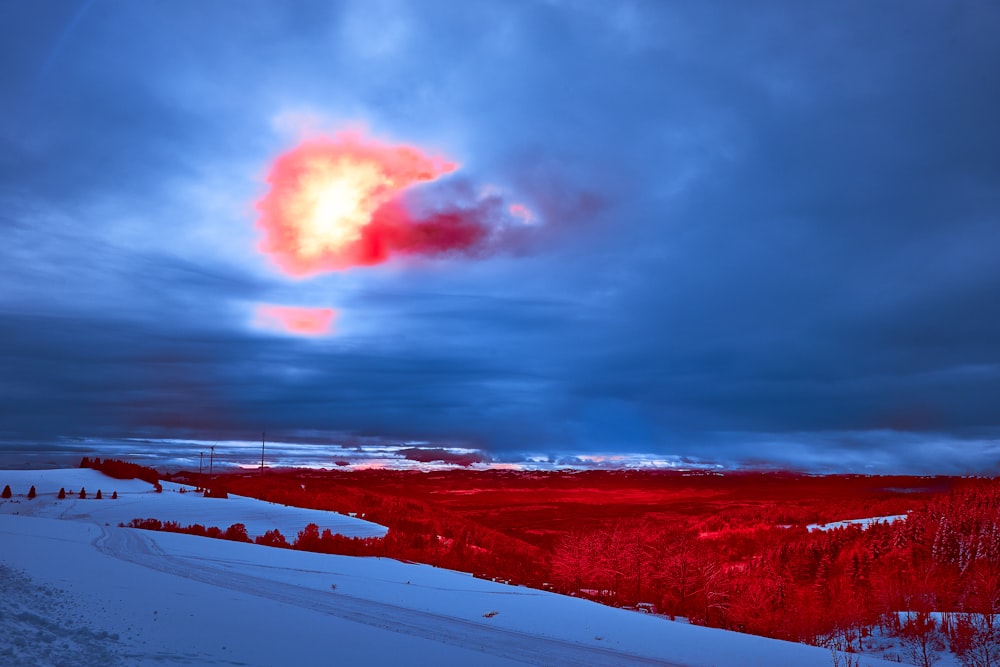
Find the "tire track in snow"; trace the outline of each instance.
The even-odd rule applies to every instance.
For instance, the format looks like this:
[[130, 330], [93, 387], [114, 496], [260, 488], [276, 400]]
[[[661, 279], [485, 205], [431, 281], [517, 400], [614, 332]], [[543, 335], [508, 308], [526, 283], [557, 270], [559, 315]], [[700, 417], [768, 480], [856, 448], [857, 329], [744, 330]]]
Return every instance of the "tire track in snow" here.
[[628, 665], [658, 667], [690, 667], [683, 664], [531, 634], [509, 629], [488, 626], [467, 620], [341, 594], [336, 594], [213, 567], [210, 560], [198, 559], [197, 563], [167, 553], [140, 530], [102, 527], [94, 545], [100, 552], [117, 559], [191, 580], [264, 598], [393, 632], [422, 638], [529, 664], [557, 667], [620, 667]]

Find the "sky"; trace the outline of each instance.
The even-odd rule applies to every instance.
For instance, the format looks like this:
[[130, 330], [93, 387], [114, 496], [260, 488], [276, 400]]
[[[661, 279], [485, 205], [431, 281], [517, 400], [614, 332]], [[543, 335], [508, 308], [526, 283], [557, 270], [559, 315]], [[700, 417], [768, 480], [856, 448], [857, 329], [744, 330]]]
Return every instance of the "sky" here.
[[[1, 0], [0, 22], [0, 450], [48, 449], [70, 439], [258, 440], [262, 431], [282, 441], [314, 444], [376, 442], [471, 448], [496, 461], [612, 453], [824, 470], [997, 473], [1000, 454], [1000, 6], [990, 2], [623, 2], [515, 0], [468, 2], [161, 2]], [[272, 217], [288, 163], [310, 149], [330, 154], [409, 155], [422, 169], [371, 194], [393, 242], [379, 258], [331, 255], [303, 263], [282, 252]], [[458, 230], [472, 233], [464, 244], [416, 243]]]

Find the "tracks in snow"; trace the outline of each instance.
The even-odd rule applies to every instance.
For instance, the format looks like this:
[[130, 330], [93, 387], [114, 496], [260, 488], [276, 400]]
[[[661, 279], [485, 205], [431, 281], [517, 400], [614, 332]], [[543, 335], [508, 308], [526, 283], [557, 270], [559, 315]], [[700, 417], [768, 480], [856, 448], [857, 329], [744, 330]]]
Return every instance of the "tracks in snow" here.
[[687, 667], [678, 663], [506, 629], [458, 618], [340, 594], [336, 594], [215, 567], [208, 561], [191, 559], [166, 553], [141, 530], [103, 527], [94, 545], [100, 552], [117, 559], [184, 578], [272, 600], [393, 632], [422, 638], [529, 664], [559, 667], [619, 667], [627, 665], [665, 667]]

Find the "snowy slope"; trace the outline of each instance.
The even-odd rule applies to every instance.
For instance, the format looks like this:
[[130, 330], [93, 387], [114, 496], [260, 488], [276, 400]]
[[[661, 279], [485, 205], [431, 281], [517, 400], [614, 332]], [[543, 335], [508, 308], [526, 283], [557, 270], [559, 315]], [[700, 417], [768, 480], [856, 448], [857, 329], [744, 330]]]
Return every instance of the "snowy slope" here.
[[[677, 623], [553, 594], [479, 580], [461, 573], [386, 560], [312, 554], [189, 536], [19, 516], [0, 516], [0, 582], [4, 591], [0, 605], [0, 657], [7, 666], [73, 663], [83, 665], [280, 665], [470, 665], [679, 665], [829, 667], [832, 656], [822, 649]], [[896, 664], [863, 658], [862, 664], [881, 667]]]
[[[118, 480], [91, 469], [66, 469], [62, 470], [0, 470], [0, 488], [10, 484], [14, 496], [9, 500], [0, 500], [0, 514], [7, 514], [91, 521], [115, 525], [139, 518], [152, 518], [175, 521], [183, 525], [198, 523], [223, 529], [235, 523], [244, 523], [251, 537], [261, 535], [269, 530], [277, 529], [290, 541], [309, 523], [349, 537], [379, 537], [386, 534], [387, 529], [380, 525], [333, 512], [290, 507], [234, 495], [226, 499], [207, 498], [182, 485], [162, 482], [163, 493], [155, 493], [151, 484], [140, 480]], [[39, 496], [30, 501], [25, 496], [33, 484]], [[66, 488], [68, 496], [64, 501], [55, 499], [60, 488]], [[86, 489], [89, 498], [81, 500], [76, 495], [82, 487]], [[99, 488], [104, 499], [96, 500], [94, 496]], [[113, 491], [118, 493], [118, 499], [110, 500]]]
[[[84, 665], [272, 665], [285, 664], [308, 665], [605, 665], [830, 667], [831, 653], [814, 647], [682, 624], [567, 597], [475, 579], [466, 574], [383, 559], [342, 557], [291, 551], [176, 534], [150, 532], [91, 523], [0, 515], [0, 663], [15, 665], [75, 664]], [[865, 658], [861, 664], [884, 667], [893, 664]]]

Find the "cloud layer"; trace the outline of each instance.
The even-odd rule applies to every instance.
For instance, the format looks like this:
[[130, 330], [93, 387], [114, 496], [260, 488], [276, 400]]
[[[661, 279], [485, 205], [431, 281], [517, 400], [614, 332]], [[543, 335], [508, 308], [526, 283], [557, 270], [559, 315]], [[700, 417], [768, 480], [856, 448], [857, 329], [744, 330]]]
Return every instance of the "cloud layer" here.
[[[495, 458], [507, 452], [647, 452], [703, 459], [798, 461], [824, 466], [867, 459], [884, 468], [938, 470], [946, 459], [972, 470], [988, 469], [1000, 432], [1000, 266], [995, 257], [1000, 238], [1000, 127], [997, 122], [1000, 10], [985, 3], [961, 5], [918, 2], [902, 13], [867, 3], [772, 3], [715, 7], [666, 2], [586, 3], [256, 3], [240, 8], [192, 2], [111, 7], [97, 0], [84, 10], [11, 3], [0, 10], [0, 283], [0, 440], [39, 444], [61, 436], [247, 438], [264, 429], [288, 440], [333, 431], [486, 449]], [[273, 236], [254, 227], [274, 159], [306, 140], [289, 118], [312, 118], [321, 133], [359, 121], [385, 146], [412, 145], [462, 166], [379, 204], [378, 238], [390, 240], [378, 269], [354, 268], [292, 281], [256, 250]], [[303, 340], [253, 325], [254, 303], [337, 309], [336, 336]]]

